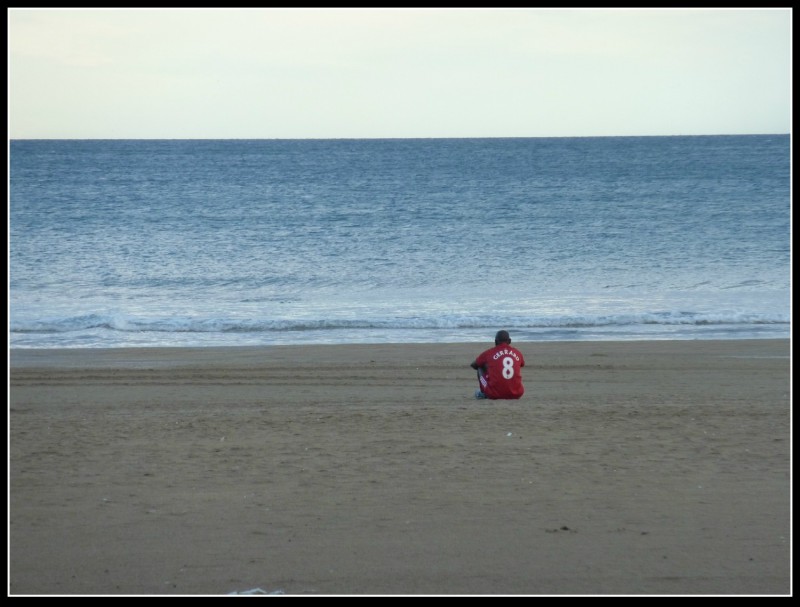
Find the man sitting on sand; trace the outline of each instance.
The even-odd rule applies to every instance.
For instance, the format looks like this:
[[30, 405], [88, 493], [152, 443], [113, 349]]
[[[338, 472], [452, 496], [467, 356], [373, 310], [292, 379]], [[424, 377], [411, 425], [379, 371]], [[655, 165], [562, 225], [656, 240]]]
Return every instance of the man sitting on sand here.
[[487, 350], [480, 354], [470, 366], [477, 370], [480, 388], [475, 392], [475, 398], [482, 399], [519, 399], [524, 393], [524, 387], [522, 383], [521, 370], [525, 363], [522, 353], [515, 348], [511, 347], [511, 339], [507, 330], [501, 330], [496, 333], [495, 340], [495, 347]]

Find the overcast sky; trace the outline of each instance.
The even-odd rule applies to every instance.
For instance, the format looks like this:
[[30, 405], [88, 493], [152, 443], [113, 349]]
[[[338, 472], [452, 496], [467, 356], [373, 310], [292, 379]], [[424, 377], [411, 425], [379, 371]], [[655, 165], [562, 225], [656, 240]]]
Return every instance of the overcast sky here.
[[791, 11], [787, 9], [692, 10], [478, 9], [127, 9], [8, 9], [8, 118], [10, 138], [331, 138], [502, 137], [786, 133], [791, 129]]

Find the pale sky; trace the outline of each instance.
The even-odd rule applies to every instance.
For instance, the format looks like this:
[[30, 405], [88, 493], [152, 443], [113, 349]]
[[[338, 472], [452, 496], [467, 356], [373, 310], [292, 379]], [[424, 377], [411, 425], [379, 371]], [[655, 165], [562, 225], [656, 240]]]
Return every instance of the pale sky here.
[[791, 9], [561, 9], [46, 9], [8, 9], [8, 122], [10, 139], [37, 138], [209, 138], [213, 139], [338, 138], [516, 137], [789, 133], [791, 129]]

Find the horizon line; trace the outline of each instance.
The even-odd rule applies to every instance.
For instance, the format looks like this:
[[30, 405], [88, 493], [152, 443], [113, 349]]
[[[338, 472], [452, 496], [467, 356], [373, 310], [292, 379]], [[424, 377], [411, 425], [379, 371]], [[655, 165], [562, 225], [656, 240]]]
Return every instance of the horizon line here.
[[313, 141], [374, 140], [454, 140], [477, 139], [539, 139], [616, 138], [671, 137], [720, 137], [743, 136], [790, 136], [792, 132], [764, 132], [762, 133], [724, 133], [649, 135], [560, 135], [508, 136], [425, 136], [407, 137], [378, 136], [372, 137], [9, 137], [8, 142], [19, 141], [300, 141], [304, 140]]

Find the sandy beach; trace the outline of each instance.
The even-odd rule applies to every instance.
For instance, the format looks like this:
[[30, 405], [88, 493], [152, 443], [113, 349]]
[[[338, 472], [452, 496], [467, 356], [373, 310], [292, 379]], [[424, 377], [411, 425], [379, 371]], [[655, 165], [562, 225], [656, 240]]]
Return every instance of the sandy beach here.
[[788, 595], [791, 591], [790, 344], [788, 340], [515, 343], [525, 353], [525, 396], [519, 401], [474, 400], [476, 381], [469, 362], [492, 343], [96, 350], [12, 350], [10, 354], [9, 595], [222, 595], [245, 592], [296, 595], [613, 595]]

